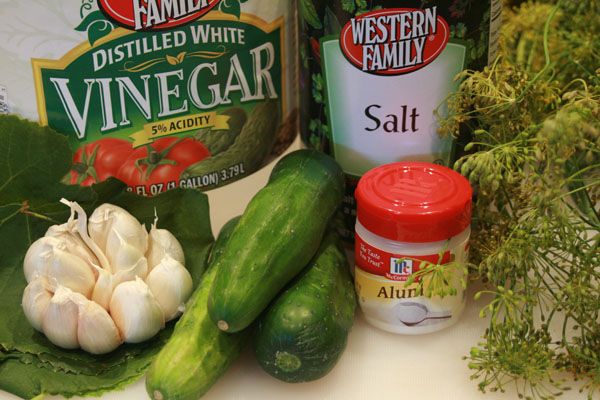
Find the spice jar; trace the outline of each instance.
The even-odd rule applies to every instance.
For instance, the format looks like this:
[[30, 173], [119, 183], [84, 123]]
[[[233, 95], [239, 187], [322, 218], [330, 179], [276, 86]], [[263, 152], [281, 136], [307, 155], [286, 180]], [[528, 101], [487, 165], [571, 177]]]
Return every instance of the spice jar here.
[[[355, 234], [355, 280], [359, 303], [367, 321], [374, 326], [390, 332], [405, 334], [423, 334], [437, 331], [456, 323], [465, 306], [464, 271], [457, 265], [467, 261], [470, 230], [472, 189], [467, 179], [447, 167], [423, 162], [400, 162], [386, 165], [373, 169], [362, 177], [355, 193], [357, 204], [357, 220]], [[407, 281], [412, 274], [431, 264], [436, 265], [446, 265], [450, 274], [449, 285], [456, 290], [453, 295], [426, 297], [423, 292], [428, 280], [419, 285], [418, 279], [409, 285]], [[448, 264], [456, 261], [456, 268], [451, 268]]]

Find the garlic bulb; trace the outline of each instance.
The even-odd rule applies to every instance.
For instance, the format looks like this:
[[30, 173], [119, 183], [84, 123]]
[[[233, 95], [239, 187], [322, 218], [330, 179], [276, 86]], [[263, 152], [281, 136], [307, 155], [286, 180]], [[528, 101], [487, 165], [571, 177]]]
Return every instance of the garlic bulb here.
[[157, 229], [157, 223], [158, 219], [156, 219], [154, 224], [153, 224], [148, 237], [148, 252], [147, 258], [151, 269], [162, 261], [167, 255], [181, 264], [185, 264], [185, 259], [183, 250], [180, 244], [172, 233], [164, 229]]
[[89, 353], [102, 354], [112, 351], [124, 342], [139, 343], [152, 337], [164, 327], [165, 322], [180, 315], [192, 290], [191, 276], [184, 266], [183, 250], [174, 235], [166, 230], [156, 228], [157, 218], [150, 232], [123, 208], [108, 204], [99, 206], [89, 219], [80, 204], [63, 199], [60, 201], [72, 210], [67, 223], [50, 227], [44, 236], [32, 244], [25, 255], [23, 268], [28, 284], [23, 293], [22, 302], [23, 311], [33, 328], [44, 333], [51, 342], [66, 349], [81, 348]]
[[165, 317], [159, 304], [150, 290], [144, 281], [138, 278], [134, 281], [130, 281], [122, 283], [115, 288], [110, 304], [110, 312], [125, 342], [130, 343], [139, 343], [149, 339], [155, 335], [164, 327], [165, 321]]
[[24, 291], [22, 299], [22, 305], [24, 313], [33, 328], [39, 331], [42, 331], [42, 322], [48, 306], [52, 297], [52, 293], [48, 289], [47, 281], [43, 278], [39, 277], [38, 278], [30, 282]]
[[47, 307], [42, 322], [42, 331], [51, 342], [60, 347], [67, 349], [74, 349], [79, 348], [77, 330], [79, 311], [79, 304], [84, 304], [88, 300], [81, 295], [61, 286], [59, 286]]
[[83, 350], [93, 354], [103, 354], [108, 353], [116, 349], [122, 342], [119, 332], [113, 320], [106, 310], [91, 300], [79, 307], [77, 334], [78, 343]]
[[184, 309], [185, 303], [192, 293], [192, 279], [190, 274], [180, 262], [167, 255], [150, 273], [146, 281], [148, 286], [160, 305], [164, 313], [167, 322], [180, 315]]

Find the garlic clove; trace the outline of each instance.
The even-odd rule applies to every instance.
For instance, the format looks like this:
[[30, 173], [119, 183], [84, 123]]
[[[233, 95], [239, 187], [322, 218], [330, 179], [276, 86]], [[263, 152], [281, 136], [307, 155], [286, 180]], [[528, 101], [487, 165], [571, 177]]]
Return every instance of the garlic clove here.
[[148, 248], [147, 257], [150, 271], [161, 262], [166, 255], [167, 255], [174, 259], [183, 265], [185, 265], [185, 256], [181, 245], [172, 233], [164, 229], [156, 229], [156, 222], [154, 223], [150, 231], [148, 238]]
[[54, 294], [47, 307], [42, 322], [42, 330], [46, 337], [54, 344], [62, 348], [69, 349], [74, 349], [79, 348], [77, 333], [79, 306], [85, 304], [89, 301], [80, 294], [72, 291], [64, 287], [59, 286]]
[[146, 258], [143, 257], [139, 259], [137, 263], [128, 269], [119, 271], [113, 276], [113, 281], [115, 286], [123, 282], [136, 280], [134, 279], [139, 278], [145, 280], [148, 273], [148, 267]]
[[119, 284], [115, 289], [110, 304], [110, 313], [124, 341], [128, 343], [139, 343], [149, 339], [156, 335], [164, 326], [165, 322], [163, 313], [159, 304], [144, 281], [137, 277], [135, 281], [130, 281]]
[[167, 321], [174, 319], [182, 313], [186, 302], [189, 298], [192, 292], [192, 279], [190, 274], [180, 262], [167, 255], [149, 274], [146, 280], [148, 286], [160, 305]]
[[49, 237], [42, 237], [36, 241], [31, 245], [26, 253], [23, 266], [25, 277], [28, 283], [40, 276], [44, 276], [46, 273], [47, 267], [52, 257], [52, 253], [55, 248], [61, 247], [61, 242], [57, 238]]
[[143, 257], [138, 260], [138, 262], [127, 270], [122, 270], [113, 275], [106, 271], [100, 269], [99, 276], [93, 291], [92, 300], [97, 303], [105, 309], [108, 310], [110, 305], [110, 301], [115, 287], [121, 283], [128, 281], [133, 281], [137, 278], [146, 279], [148, 267], [146, 259]]
[[125, 270], [129, 270], [133, 266], [137, 264], [140, 259], [144, 257], [144, 254], [137, 248], [128, 243], [118, 231], [113, 228], [112, 234], [117, 238], [118, 242], [113, 241], [107, 245], [107, 256], [110, 262], [114, 272]]
[[91, 297], [96, 282], [96, 278], [90, 266], [85, 261], [78, 257], [65, 251], [55, 248], [52, 253], [51, 259], [46, 272], [46, 277], [51, 287], [62, 286], [82, 294], [87, 298]]
[[121, 244], [122, 240], [126, 243], [135, 248], [143, 255], [147, 252], [147, 241], [148, 234], [145, 227], [142, 226], [135, 218], [130, 215], [126, 217], [122, 215], [117, 215], [111, 229], [108, 233], [107, 238], [106, 248], [109, 253], [114, 249]]
[[80, 346], [83, 350], [92, 354], [106, 354], [116, 349], [122, 342], [119, 332], [114, 322], [106, 310], [96, 303], [89, 301], [84, 305], [79, 307], [77, 331], [77, 339]]
[[107, 233], [111, 227], [113, 220], [113, 215], [117, 207], [109, 204], [103, 204], [96, 208], [88, 220], [88, 232], [93, 241], [105, 252], [106, 247]]
[[42, 331], [42, 322], [48, 306], [52, 297], [52, 293], [49, 290], [46, 280], [42, 277], [38, 277], [37, 279], [31, 281], [25, 289], [22, 298], [22, 307], [25, 315], [33, 328], [39, 331]]
[[102, 269], [98, 267], [98, 278], [94, 287], [91, 299], [96, 303], [106, 310], [108, 310], [115, 285], [115, 280], [112, 274], [108, 271]]
[[103, 204], [97, 208], [90, 217], [88, 223], [88, 229], [91, 237], [105, 252], [109, 252], [108, 247], [114, 248], [119, 245], [120, 241], [112, 232], [117, 231], [125, 241], [145, 254], [147, 250], [147, 231], [139, 222], [139, 221], [125, 210], [117, 206], [109, 204]]
[[61, 225], [53, 225], [46, 232], [45, 237], [49, 237], [56, 238], [64, 244], [66, 251], [79, 257], [91, 265], [99, 265], [99, 260], [89, 248], [79, 234], [77, 227], [77, 220], [70, 220], [66, 223]]

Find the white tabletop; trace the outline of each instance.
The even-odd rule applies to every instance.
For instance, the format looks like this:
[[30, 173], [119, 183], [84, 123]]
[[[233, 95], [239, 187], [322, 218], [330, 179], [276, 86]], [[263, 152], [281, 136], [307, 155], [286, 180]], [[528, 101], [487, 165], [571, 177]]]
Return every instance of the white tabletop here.
[[[477, 382], [469, 379], [472, 372], [467, 368], [467, 361], [462, 359], [480, 339], [488, 324], [477, 316], [484, 303], [471, 300], [477, 288], [470, 288], [469, 303], [461, 319], [456, 325], [438, 333], [419, 336], [403, 336], [391, 334], [369, 326], [359, 312], [349, 338], [347, 348], [339, 363], [329, 375], [315, 382], [299, 384], [289, 384], [281, 382], [263, 372], [254, 358], [251, 350], [247, 350], [228, 372], [203, 398], [209, 400], [264, 400], [268, 399], [299, 400], [317, 399], [322, 400], [393, 400], [398, 399], [429, 400], [512, 400], [518, 397], [510, 386], [505, 394], [495, 393], [483, 394], [477, 390]], [[273, 163], [261, 171], [235, 184], [209, 192], [213, 230], [216, 235], [223, 224], [232, 217], [242, 213], [247, 203], [258, 190], [266, 184]], [[142, 378], [124, 391], [105, 394], [101, 400], [148, 399]], [[574, 390], [559, 398], [564, 400], [585, 399], [584, 395]], [[16, 400], [16, 397], [0, 391], [0, 400]], [[297, 140], [290, 150], [301, 147]]]

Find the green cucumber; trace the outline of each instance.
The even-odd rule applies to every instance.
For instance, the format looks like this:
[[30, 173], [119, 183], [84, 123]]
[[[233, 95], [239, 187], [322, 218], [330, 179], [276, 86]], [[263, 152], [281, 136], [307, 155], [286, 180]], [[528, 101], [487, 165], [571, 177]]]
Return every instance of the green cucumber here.
[[354, 320], [356, 305], [355, 289], [349, 272], [348, 263], [338, 236], [331, 231], [325, 238], [319, 250], [307, 268], [269, 307], [258, 321], [254, 339], [254, 348], [257, 359], [264, 370], [275, 378], [291, 383], [311, 381], [321, 378], [331, 371], [340, 358], [346, 346], [347, 338]]
[[[192, 179], [220, 172], [236, 165], [240, 165], [245, 172], [230, 178], [230, 182], [240, 179], [259, 169], [273, 148], [276, 138], [280, 118], [279, 105], [277, 101], [266, 101], [257, 105], [251, 112], [239, 135], [231, 146], [224, 151], [189, 167], [182, 173], [181, 179]], [[204, 186], [202, 190], [209, 190], [219, 185], [215, 184]]]
[[221, 255], [224, 251], [226, 247], [228, 241], [235, 228], [239, 222], [241, 216], [236, 216], [223, 225], [216, 241], [211, 250], [211, 253], [209, 259], [209, 265], [212, 265], [213, 260]]
[[220, 329], [229, 332], [237, 332], [249, 326], [267, 306], [280, 290], [306, 266], [318, 249], [330, 218], [341, 203], [344, 192], [344, 179], [342, 170], [332, 158], [316, 150], [299, 150], [286, 156], [276, 164], [267, 185], [252, 199], [234, 231], [223, 254], [215, 258], [214, 263], [219, 271], [210, 293], [208, 305], [210, 316]]
[[[219, 330], [210, 319], [207, 312], [207, 302], [209, 290], [218, 272], [214, 265], [211, 265], [193, 294], [186, 307], [186, 311], [176, 325], [173, 334], [165, 346], [159, 353], [151, 365], [146, 378], [146, 388], [150, 397], [155, 400], [196, 400], [208, 391], [238, 357], [249, 336], [247, 331], [234, 334], [228, 334]], [[220, 251], [229, 239], [237, 220], [233, 220], [224, 226], [213, 248], [213, 253]]]

